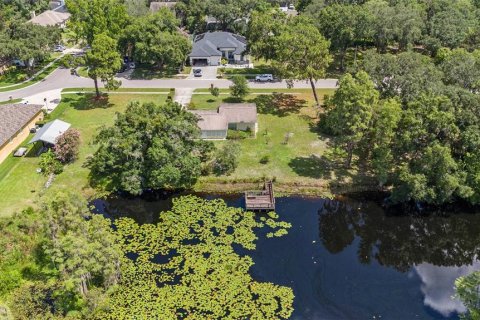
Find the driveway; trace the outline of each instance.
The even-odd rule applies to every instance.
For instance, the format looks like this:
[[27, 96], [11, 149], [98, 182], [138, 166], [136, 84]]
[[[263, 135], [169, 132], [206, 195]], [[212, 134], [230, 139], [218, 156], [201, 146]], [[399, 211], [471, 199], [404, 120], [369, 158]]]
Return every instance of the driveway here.
[[[203, 66], [201, 67], [193, 67], [188, 79], [205, 80], [216, 80], [217, 78], [217, 71], [219, 67], [217, 66]], [[201, 69], [202, 71], [202, 77], [194, 77], [193, 73], [193, 69]]]
[[182, 105], [183, 106], [187, 106], [191, 101], [191, 100], [194, 90], [193, 88], [177, 88], [175, 91], [174, 102], [176, 102]]

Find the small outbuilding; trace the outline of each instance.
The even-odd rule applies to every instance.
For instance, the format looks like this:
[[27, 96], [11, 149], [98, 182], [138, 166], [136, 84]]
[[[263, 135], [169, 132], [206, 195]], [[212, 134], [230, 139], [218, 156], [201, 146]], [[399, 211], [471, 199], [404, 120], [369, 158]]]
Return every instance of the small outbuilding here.
[[251, 131], [255, 136], [258, 130], [257, 109], [256, 104], [252, 103], [227, 103], [219, 106], [217, 110], [192, 110], [191, 112], [199, 116], [198, 125], [201, 131], [201, 138], [209, 140], [219, 140], [226, 139], [229, 130]]
[[70, 128], [71, 124], [57, 119], [53, 121], [46, 124], [41, 128], [37, 132], [33, 138], [29, 143], [42, 142], [44, 146], [51, 146], [55, 145], [57, 138]]

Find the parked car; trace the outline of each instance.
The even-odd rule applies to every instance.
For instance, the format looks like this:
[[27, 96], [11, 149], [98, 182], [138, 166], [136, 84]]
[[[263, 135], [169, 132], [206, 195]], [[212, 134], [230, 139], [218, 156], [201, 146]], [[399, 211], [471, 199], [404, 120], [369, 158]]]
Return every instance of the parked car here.
[[293, 4], [289, 4], [288, 9], [291, 10], [295, 10], [295, 6]]
[[14, 59], [13, 61], [12, 59], [12, 64], [18, 67], [26, 67], [26, 65], [24, 61], [18, 59]]
[[194, 77], [202, 77], [202, 70], [200, 69], [194, 69], [193, 71]]
[[273, 75], [271, 74], [261, 74], [256, 76], [255, 79], [256, 82], [272, 82], [273, 80]]
[[63, 52], [66, 48], [62, 45], [56, 45], [54, 48], [54, 52]]
[[128, 65], [129, 69], [135, 69], [136, 67], [136, 66], [135, 62], [130, 62]]

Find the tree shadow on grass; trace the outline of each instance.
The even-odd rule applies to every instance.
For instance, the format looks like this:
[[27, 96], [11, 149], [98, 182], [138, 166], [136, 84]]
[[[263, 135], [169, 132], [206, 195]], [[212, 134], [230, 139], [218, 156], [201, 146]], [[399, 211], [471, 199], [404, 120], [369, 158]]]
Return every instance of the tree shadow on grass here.
[[335, 165], [330, 161], [322, 156], [313, 155], [306, 157], [297, 157], [293, 159], [289, 162], [289, 166], [293, 169], [293, 171], [299, 175], [304, 177], [308, 177], [318, 179], [332, 179], [332, 173], [335, 173], [338, 178], [339, 173], [341, 175], [345, 175], [346, 170]]
[[86, 93], [84, 94], [80, 93], [76, 96], [81, 98], [68, 98], [64, 99], [64, 102], [71, 103], [71, 106], [77, 110], [89, 110], [103, 108], [101, 109], [111, 108], [114, 104], [109, 101], [109, 94], [102, 94], [98, 99], [95, 94]]
[[270, 114], [275, 115], [281, 117], [287, 116], [294, 113], [298, 113], [300, 109], [306, 106], [307, 101], [302, 99], [298, 99], [295, 95], [282, 93], [274, 93], [270, 95], [260, 95], [251, 101], [257, 104], [257, 108], [260, 113], [266, 114]]
[[243, 99], [234, 97], [227, 97], [221, 100], [225, 103], [239, 103], [246, 102]]

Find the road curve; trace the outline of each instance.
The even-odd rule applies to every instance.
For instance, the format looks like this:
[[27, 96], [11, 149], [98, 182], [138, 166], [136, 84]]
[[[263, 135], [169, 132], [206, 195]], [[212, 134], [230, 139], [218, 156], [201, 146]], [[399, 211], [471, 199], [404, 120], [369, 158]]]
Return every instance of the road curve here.
[[[32, 96], [47, 91], [65, 88], [72, 88], [93, 87], [93, 80], [71, 75], [69, 69], [59, 68], [53, 72], [43, 80], [25, 88], [4, 92], [0, 92], [0, 101], [6, 101], [10, 99], [17, 99]], [[212, 80], [204, 79], [168, 79], [136, 80], [119, 78], [122, 82], [122, 88], [190, 88], [194, 89], [199, 88], [207, 88], [213, 85], [220, 88], [227, 88], [231, 85], [231, 81], [224, 79], [216, 79]], [[269, 89], [278, 88], [287, 88], [286, 82], [258, 83], [251, 81], [249, 85], [252, 88], [265, 88]], [[337, 79], [323, 79], [316, 82], [317, 88], [335, 88], [337, 85]], [[294, 83], [294, 88], [310, 88], [310, 84], [305, 81], [298, 81]]]

